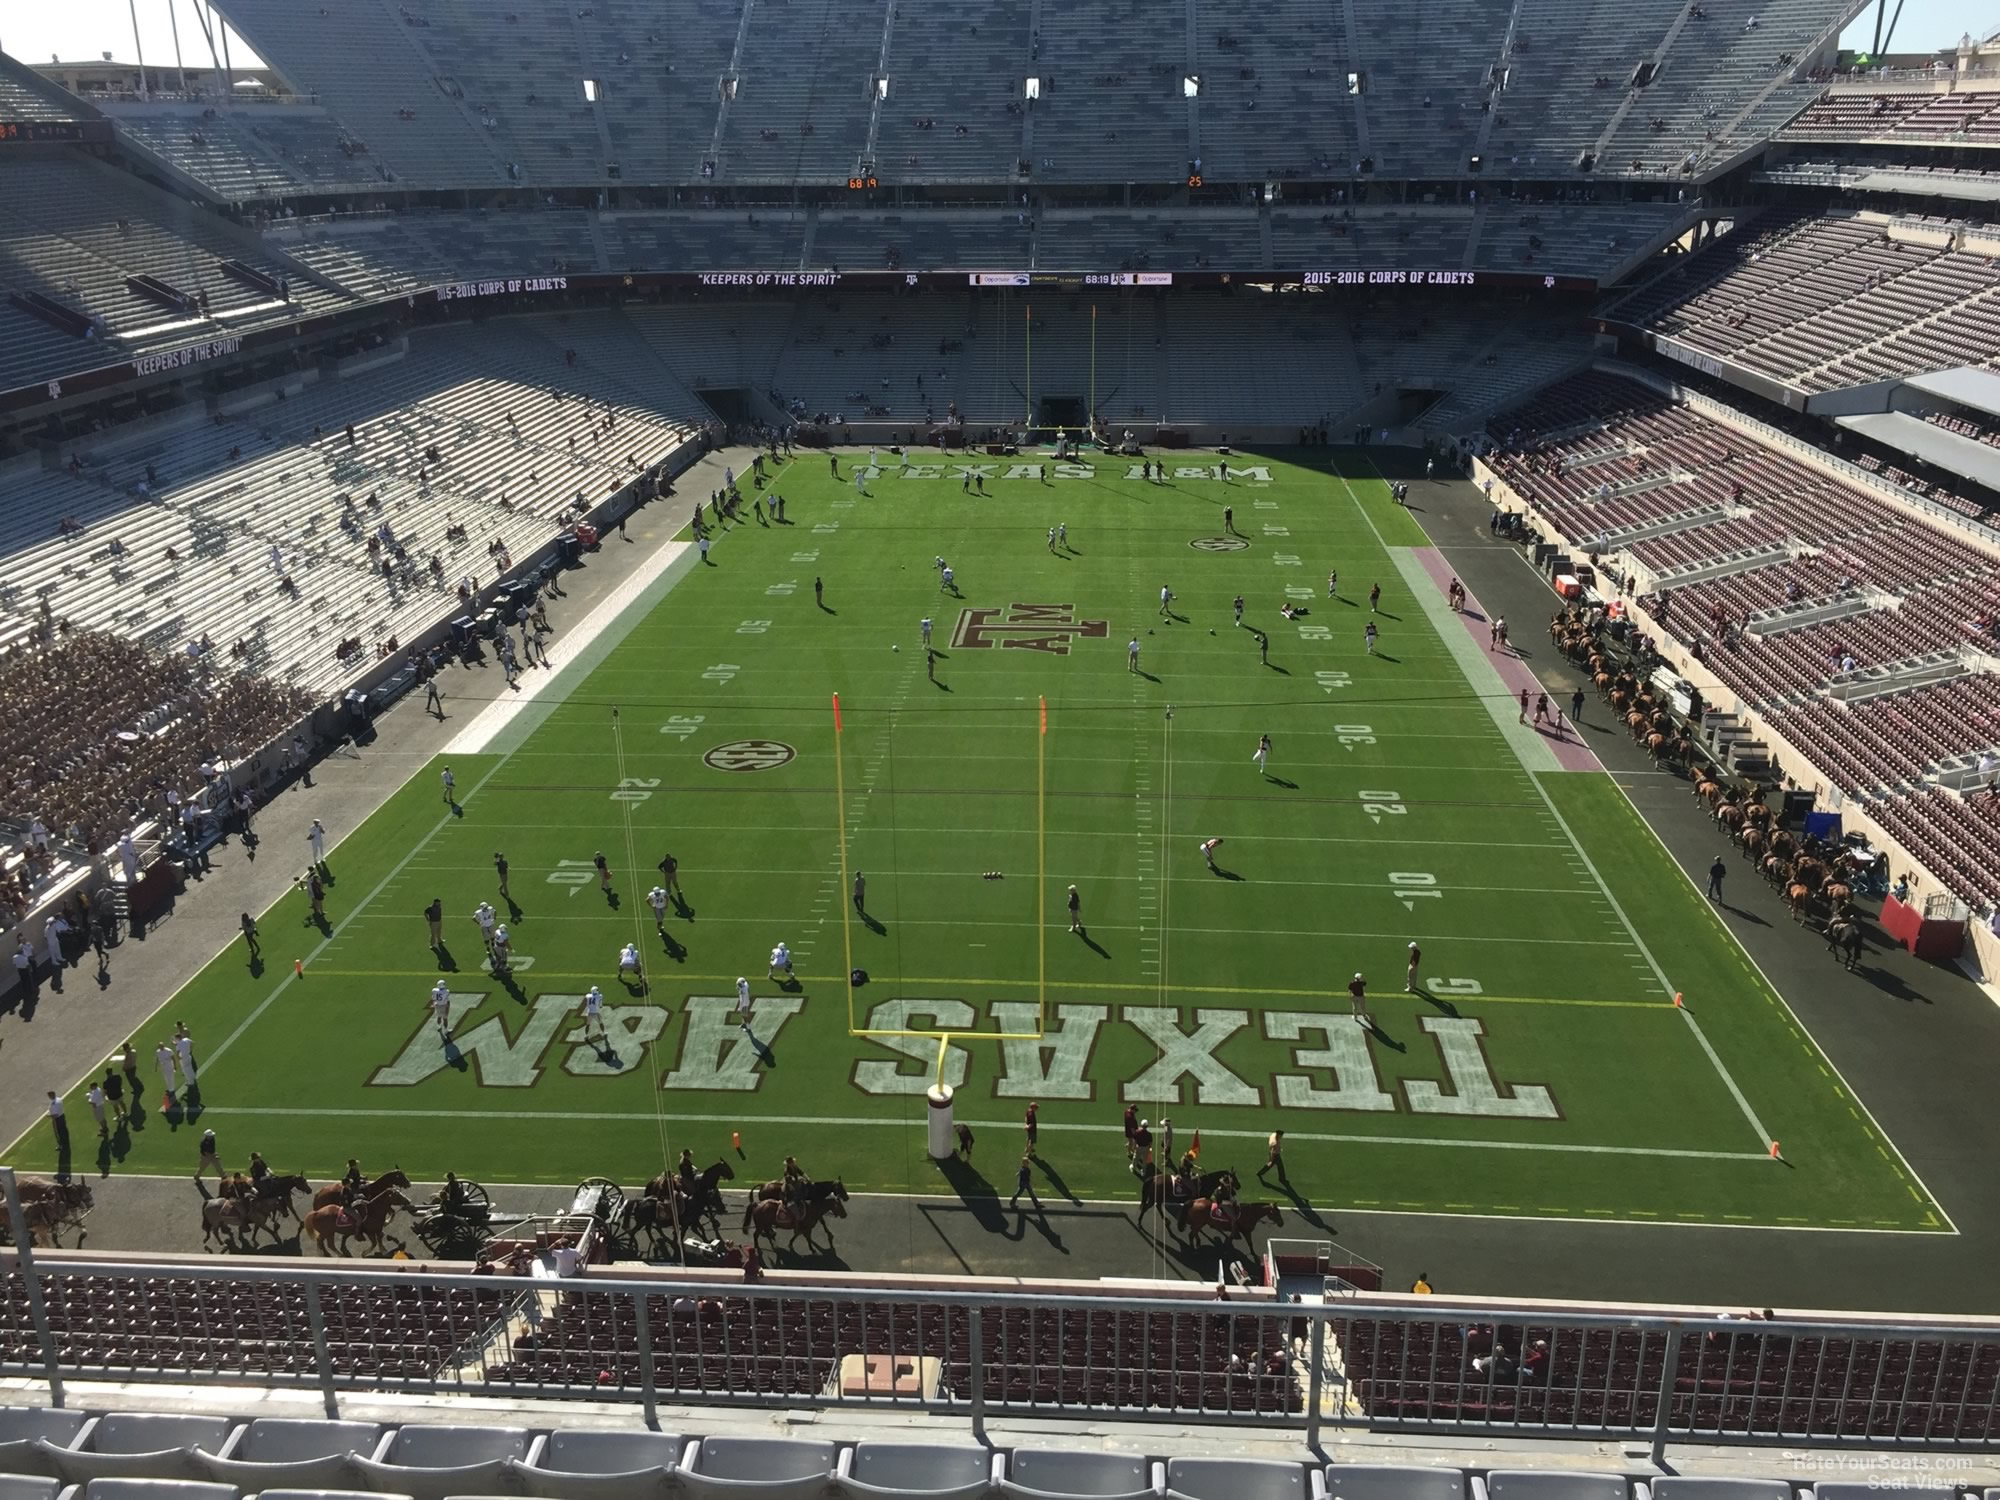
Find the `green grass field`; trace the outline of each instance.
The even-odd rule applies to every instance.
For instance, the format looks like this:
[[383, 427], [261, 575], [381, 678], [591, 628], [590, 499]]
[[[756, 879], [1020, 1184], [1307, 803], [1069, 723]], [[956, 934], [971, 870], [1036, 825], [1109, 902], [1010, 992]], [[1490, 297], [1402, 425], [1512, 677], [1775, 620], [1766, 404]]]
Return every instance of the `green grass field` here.
[[[772, 1177], [786, 1152], [858, 1191], [936, 1192], [920, 1096], [943, 1068], [991, 1182], [1010, 1187], [1026, 1103], [1041, 1101], [1043, 1174], [1059, 1194], [1130, 1197], [1118, 1124], [1126, 1102], [1202, 1141], [1202, 1166], [1257, 1166], [1266, 1131], [1284, 1127], [1291, 1186], [1317, 1208], [1943, 1231], [1949, 1223], [1607, 776], [1558, 770], [1414, 559], [1427, 540], [1358, 457], [1342, 479], [1320, 452], [1224, 484], [1201, 457], [1154, 486], [1110, 460], [1042, 480], [992, 468], [986, 498], [963, 496], [958, 477], [876, 476], [864, 498], [813, 455], [779, 476], [794, 525], [737, 525], [554, 706], [482, 755], [452, 757], [461, 808], [444, 807], [435, 764], [331, 854], [330, 941], [307, 925], [298, 893], [265, 915], [262, 971], [233, 946], [169, 1004], [204, 1039], [204, 1117], [230, 1156], [331, 1175], [345, 1159], [507, 1183], [646, 1177], [682, 1149]], [[493, 852], [510, 857], [516, 973], [491, 978], [471, 911], [496, 893]], [[137, 1135], [121, 1171], [191, 1172], [186, 1123]], [[688, 900], [657, 931], [643, 898], [671, 850]], [[608, 994], [609, 1044], [583, 1041], [577, 996], [595, 982]], [[451, 1048], [439, 1042], [426, 1003], [441, 966], [454, 991]], [[764, 979], [769, 949], [790, 943], [802, 982], [788, 990]], [[632, 941], [646, 954], [647, 986], [615, 983], [616, 952]], [[447, 953], [432, 954], [421, 913], [434, 894], [445, 901]], [[1366, 972], [1374, 1030], [1350, 1017], [1345, 982]], [[1361, 640], [1373, 583], [1382, 586], [1380, 655]], [[751, 1037], [734, 1022], [736, 976], [756, 987]], [[1402, 994], [1408, 941], [1423, 944], [1425, 989]], [[866, 921], [845, 896], [845, 865], [867, 873]], [[24, 1165], [50, 1166], [45, 1130], [14, 1146]], [[933, 685], [917, 635], [928, 614], [941, 652]], [[1078, 885], [1088, 935], [1071, 935], [1062, 900]], [[1270, 652], [1230, 618], [1239, 591]], [[616, 900], [600, 893], [589, 860], [609, 856]], [[939, 592], [937, 554], [954, 566], [962, 599]], [[1260, 731], [1275, 743], [1268, 777], [1251, 764]], [[1217, 551], [1228, 504], [1244, 545]], [[1061, 521], [1071, 548], [1052, 553], [1044, 532]], [[1197, 846], [1222, 837], [1213, 874]]]

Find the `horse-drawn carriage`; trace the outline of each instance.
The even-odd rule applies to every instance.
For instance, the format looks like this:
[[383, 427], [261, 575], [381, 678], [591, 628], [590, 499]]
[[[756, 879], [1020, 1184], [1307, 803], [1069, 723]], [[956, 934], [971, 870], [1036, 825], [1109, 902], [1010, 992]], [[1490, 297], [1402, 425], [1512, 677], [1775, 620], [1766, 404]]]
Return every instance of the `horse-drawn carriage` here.
[[[85, 1221], [94, 1203], [91, 1186], [85, 1181], [63, 1181], [45, 1177], [24, 1175], [16, 1177], [16, 1191], [21, 1205], [23, 1218], [32, 1241], [36, 1245], [59, 1246], [61, 1232], [74, 1229], [79, 1245], [85, 1234]], [[0, 1245], [12, 1245], [14, 1241], [11, 1216], [0, 1214]]]
[[493, 1236], [493, 1210], [487, 1190], [479, 1183], [448, 1174], [446, 1183], [414, 1219], [412, 1230], [436, 1256], [473, 1256]]

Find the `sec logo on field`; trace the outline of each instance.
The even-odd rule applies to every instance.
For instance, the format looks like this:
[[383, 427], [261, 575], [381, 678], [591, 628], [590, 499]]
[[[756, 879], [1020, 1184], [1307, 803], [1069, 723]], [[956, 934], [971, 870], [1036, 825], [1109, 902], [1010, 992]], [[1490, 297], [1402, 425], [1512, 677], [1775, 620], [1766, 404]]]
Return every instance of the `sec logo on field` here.
[[797, 749], [783, 742], [761, 739], [731, 741], [717, 746], [704, 753], [703, 762], [713, 769], [726, 772], [758, 772], [772, 770], [787, 764], [796, 757]]
[[1239, 537], [1220, 536], [1192, 539], [1189, 544], [1193, 549], [1211, 552], [1228, 552], [1248, 549], [1249, 542]]

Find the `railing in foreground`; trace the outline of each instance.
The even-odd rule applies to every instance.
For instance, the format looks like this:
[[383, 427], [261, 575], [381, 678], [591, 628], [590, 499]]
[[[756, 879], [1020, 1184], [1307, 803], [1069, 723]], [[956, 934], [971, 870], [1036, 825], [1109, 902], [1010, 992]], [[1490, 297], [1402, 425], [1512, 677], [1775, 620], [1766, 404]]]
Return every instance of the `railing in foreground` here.
[[333, 1415], [342, 1391], [438, 1392], [639, 1403], [650, 1420], [659, 1402], [906, 1409], [970, 1418], [976, 1431], [993, 1415], [1246, 1424], [1297, 1429], [1309, 1444], [1329, 1425], [1412, 1432], [1639, 1438], [1656, 1450], [1678, 1440], [1934, 1448], [1982, 1446], [2000, 1438], [2000, 1325], [1807, 1317], [1775, 1320], [1362, 1294], [1328, 1303], [1277, 1302], [1263, 1289], [1222, 1303], [1209, 1292], [1095, 1295], [974, 1283], [906, 1289], [840, 1276], [747, 1284], [721, 1273], [645, 1273], [551, 1281], [241, 1260], [198, 1263], [14, 1255], [0, 1262], [0, 1375], [46, 1380], [58, 1405], [65, 1379], [316, 1388]]

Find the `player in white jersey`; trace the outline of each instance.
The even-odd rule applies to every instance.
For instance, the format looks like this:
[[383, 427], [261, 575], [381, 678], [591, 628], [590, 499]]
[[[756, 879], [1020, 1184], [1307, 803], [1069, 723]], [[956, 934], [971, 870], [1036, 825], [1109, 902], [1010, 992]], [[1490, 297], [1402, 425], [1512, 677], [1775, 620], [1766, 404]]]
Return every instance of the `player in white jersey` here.
[[647, 895], [646, 899], [656, 918], [657, 925], [664, 929], [664, 918], [669, 899], [667, 890], [662, 886], [655, 886]]
[[796, 978], [789, 947], [781, 941], [771, 952], [767, 977], [776, 978], [781, 971], [787, 979]]
[[622, 981], [628, 973], [643, 983], [643, 976], [639, 951], [636, 944], [628, 943], [620, 950], [617, 975]]
[[450, 993], [448, 983], [441, 979], [430, 993], [430, 1008], [441, 1039], [448, 1038], [450, 1029]]
[[492, 949], [497, 918], [495, 911], [489, 902], [482, 901], [473, 914], [480, 928], [484, 945], [488, 951]]
[[933, 622], [930, 617], [923, 617], [920, 621], [921, 644], [927, 648], [931, 645]]
[[490, 949], [493, 973], [498, 974], [508, 971], [511, 963], [511, 940], [507, 927], [503, 924], [496, 928], [491, 938]]
[[752, 1004], [750, 984], [746, 977], [740, 977], [737, 981], [737, 991], [736, 1012], [739, 1018], [739, 1024], [747, 1030], [750, 1025]]
[[603, 997], [601, 990], [594, 984], [586, 993], [583, 999], [584, 1030], [583, 1034], [586, 1041], [594, 1030], [599, 1037], [608, 1039], [602, 1015]]

